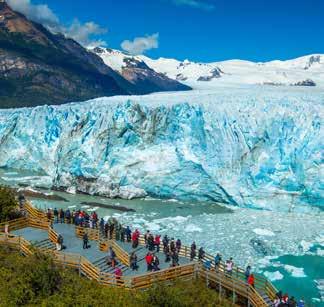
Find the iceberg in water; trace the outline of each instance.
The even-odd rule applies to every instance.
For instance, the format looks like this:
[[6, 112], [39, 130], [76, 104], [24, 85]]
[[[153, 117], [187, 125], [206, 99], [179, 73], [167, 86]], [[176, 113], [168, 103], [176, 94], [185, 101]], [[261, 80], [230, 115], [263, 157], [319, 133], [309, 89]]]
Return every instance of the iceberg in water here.
[[53, 187], [107, 196], [129, 198], [146, 196], [192, 200], [209, 200], [234, 205], [273, 209], [290, 210], [295, 207], [304, 208], [309, 204], [323, 206], [323, 108], [324, 94], [318, 90], [262, 87], [246, 88], [221, 88], [208, 91], [197, 91], [182, 93], [168, 93], [143, 96], [119, 96], [57, 106], [46, 106], [8, 110], [0, 110], [0, 167], [33, 170], [51, 177]]

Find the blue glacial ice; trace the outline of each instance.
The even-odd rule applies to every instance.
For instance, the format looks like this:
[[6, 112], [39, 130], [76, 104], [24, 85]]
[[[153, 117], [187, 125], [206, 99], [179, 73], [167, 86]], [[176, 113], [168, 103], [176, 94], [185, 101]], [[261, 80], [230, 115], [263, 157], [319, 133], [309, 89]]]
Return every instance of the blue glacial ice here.
[[143, 96], [111, 97], [60, 106], [47, 106], [9, 110], [0, 110], [0, 167], [23, 169], [39, 172], [51, 177], [53, 187], [64, 189], [70, 188], [82, 192], [107, 196], [129, 198], [146, 196], [192, 200], [209, 200], [232, 205], [268, 209], [290, 210], [295, 207], [305, 210], [311, 206], [323, 207], [323, 111], [324, 93], [319, 90], [288, 88], [255, 87], [215, 89], [208, 91], [194, 91], [190, 93], [165, 93]]

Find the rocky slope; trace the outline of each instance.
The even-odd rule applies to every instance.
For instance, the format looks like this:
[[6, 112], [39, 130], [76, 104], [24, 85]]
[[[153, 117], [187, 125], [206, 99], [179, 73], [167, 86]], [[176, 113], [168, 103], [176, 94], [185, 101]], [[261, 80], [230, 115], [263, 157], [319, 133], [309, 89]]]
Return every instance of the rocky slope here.
[[27, 106], [33, 106], [45, 104], [59, 104], [67, 102], [85, 100], [96, 97], [131, 94], [143, 94], [166, 90], [191, 89], [186, 86], [181, 86], [177, 81], [161, 82], [161, 77], [157, 73], [150, 71], [154, 76], [150, 77], [150, 81], [145, 83], [145, 76], [134, 78], [131, 66], [126, 73], [130, 76], [131, 82], [105, 64], [100, 57], [84, 48], [78, 43], [59, 34], [54, 34], [50, 32], [41, 25], [30, 21], [23, 15], [13, 11], [6, 3], [0, 2], [0, 108]]

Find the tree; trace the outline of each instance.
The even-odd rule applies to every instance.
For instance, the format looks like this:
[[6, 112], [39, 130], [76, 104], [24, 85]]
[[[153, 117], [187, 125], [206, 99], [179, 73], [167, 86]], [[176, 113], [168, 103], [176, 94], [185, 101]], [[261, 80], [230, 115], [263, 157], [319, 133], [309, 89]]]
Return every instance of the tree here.
[[2, 222], [7, 221], [16, 217], [17, 215], [17, 210], [18, 204], [15, 198], [15, 194], [13, 190], [7, 187], [4, 187], [0, 186], [0, 222]]

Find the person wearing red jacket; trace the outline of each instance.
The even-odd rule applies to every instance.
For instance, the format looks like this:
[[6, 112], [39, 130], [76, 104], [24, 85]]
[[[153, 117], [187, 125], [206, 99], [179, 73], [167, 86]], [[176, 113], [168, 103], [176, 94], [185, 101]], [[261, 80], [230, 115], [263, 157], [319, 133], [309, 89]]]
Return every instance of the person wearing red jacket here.
[[160, 241], [161, 235], [156, 235], [154, 240], [154, 244], [156, 247], [156, 251], [159, 252], [160, 250]]
[[145, 257], [146, 262], [147, 266], [147, 271], [152, 271], [152, 264], [153, 260], [153, 256], [149, 251]]
[[254, 274], [250, 274], [248, 278], [248, 284], [254, 288], [256, 286], [254, 285], [255, 281]]

